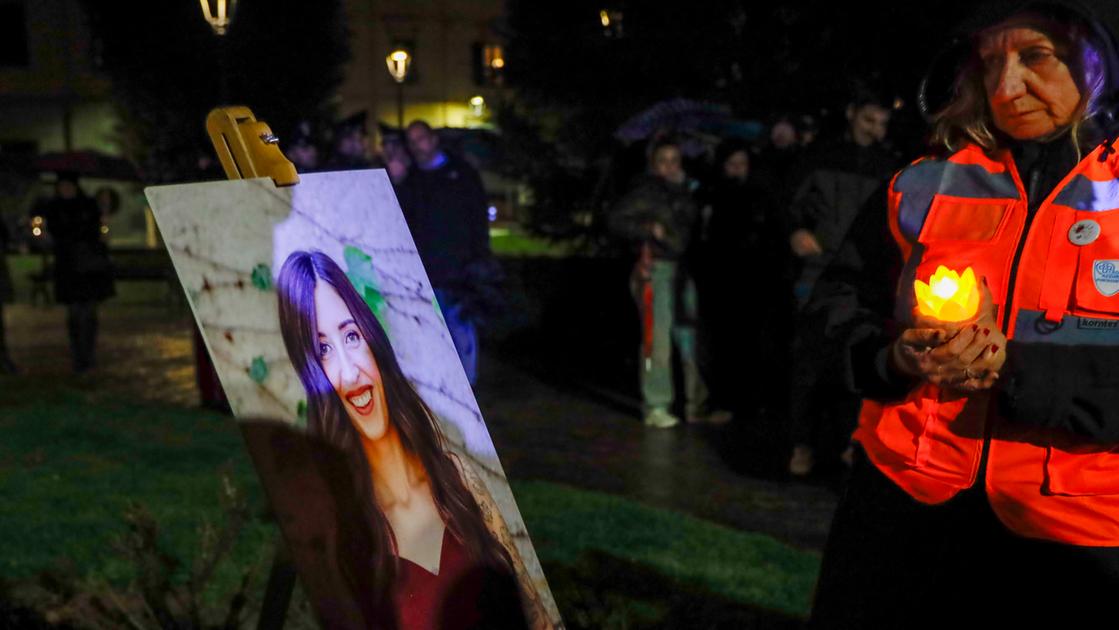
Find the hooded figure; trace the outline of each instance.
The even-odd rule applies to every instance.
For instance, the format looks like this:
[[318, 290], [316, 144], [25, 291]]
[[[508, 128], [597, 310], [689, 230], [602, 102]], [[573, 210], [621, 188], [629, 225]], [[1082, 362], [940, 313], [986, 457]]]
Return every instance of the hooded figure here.
[[[1057, 617], [1067, 626], [1108, 613], [1119, 586], [1119, 234], [1119, 154], [1116, 149], [1119, 47], [1101, 12], [1111, 6], [1086, 7], [1073, 2], [997, 2], [982, 6], [940, 58], [954, 76], [949, 98], [930, 103], [933, 153], [903, 169], [858, 217], [843, 247], [864, 262], [865, 274], [824, 273], [816, 296], [830, 307], [829, 334], [846, 341], [849, 384], [864, 398], [855, 436], [863, 451], [836, 515], [825, 553], [813, 616], [818, 627], [909, 628], [999, 620], [1001, 627]], [[962, 273], [969, 267], [978, 281], [969, 309], [952, 315], [938, 310], [953, 289], [945, 284], [922, 288], [941, 267]], [[924, 97], [937, 95], [927, 82]]]
[[47, 228], [53, 242], [55, 300], [67, 307], [67, 326], [74, 371], [80, 374], [95, 367], [95, 354], [98, 323], [97, 309], [99, 303], [115, 295], [113, 270], [106, 243], [102, 239], [101, 211], [94, 200], [86, 195], [79, 186], [77, 174], [60, 172], [56, 185], [56, 196], [45, 205], [44, 212]]

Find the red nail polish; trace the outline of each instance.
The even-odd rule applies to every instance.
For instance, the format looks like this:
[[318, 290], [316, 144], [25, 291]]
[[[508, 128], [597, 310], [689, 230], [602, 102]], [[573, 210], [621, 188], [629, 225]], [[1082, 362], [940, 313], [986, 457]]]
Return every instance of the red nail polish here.
[[978, 330], [978, 326], [977, 324], [973, 324], [971, 327], [972, 331], [974, 332]]
[[984, 328], [983, 331], [983, 335], [985, 336], [990, 334], [990, 332], [989, 328]]
[[990, 347], [990, 351], [992, 355], [996, 354], [999, 350], [999, 346], [996, 344], [992, 344]]

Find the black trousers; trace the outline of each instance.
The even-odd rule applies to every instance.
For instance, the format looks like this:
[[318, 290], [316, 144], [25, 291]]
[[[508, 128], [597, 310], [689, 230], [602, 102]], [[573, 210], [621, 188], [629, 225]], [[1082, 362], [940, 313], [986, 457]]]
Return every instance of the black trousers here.
[[75, 371], [82, 372], [95, 366], [95, 352], [98, 327], [97, 309], [98, 303], [94, 301], [72, 303], [67, 305], [67, 327], [73, 363]]
[[810, 627], [876, 629], [975, 627], [977, 623], [998, 627], [1036, 627], [1040, 621], [1059, 623], [1062, 628], [1093, 627], [1119, 627], [1119, 547], [1082, 547], [1028, 539], [1015, 535], [1004, 527], [993, 512], [981, 487], [969, 488], [944, 504], [931, 506], [915, 501], [875, 468], [860, 452], [851, 481], [838, 507], [825, 550]]
[[846, 350], [824, 334], [825, 313], [798, 313], [791, 354], [793, 358], [790, 375], [789, 437], [792, 444], [812, 446], [817, 452], [817, 460], [838, 459], [839, 454], [846, 449], [857, 424], [862, 399], [851, 393], [845, 377]]

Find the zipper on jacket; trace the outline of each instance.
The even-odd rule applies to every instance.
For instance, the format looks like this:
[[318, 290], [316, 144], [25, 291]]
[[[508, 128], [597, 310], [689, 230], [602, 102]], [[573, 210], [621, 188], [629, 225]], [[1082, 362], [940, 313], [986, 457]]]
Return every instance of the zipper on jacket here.
[[[1017, 280], [1017, 273], [1028, 237], [1029, 231], [1035, 216], [1040, 209], [1041, 201], [1036, 209], [1030, 209], [1031, 201], [1037, 199], [1037, 189], [1040, 183], [1040, 170], [1036, 161], [1030, 170], [1028, 187], [1026, 193], [1027, 214], [1015, 252], [1009, 272], [1004, 310], [1004, 320], [1002, 328], [1004, 335], [1009, 335], [1009, 326], [1012, 319], [1011, 312]], [[987, 418], [984, 423], [984, 436], [979, 463], [976, 473], [976, 483], [985, 483], [989, 452], [993, 433], [995, 400], [991, 399], [988, 403]]]
[[1036, 163], [1031, 168], [1026, 200], [1027, 208], [1027, 214], [1009, 272], [1006, 298], [1004, 308], [1004, 320], [1002, 328], [1004, 335], [1009, 335], [1009, 327], [1017, 280], [1017, 273], [1027, 240], [1030, 228], [1042, 202], [1038, 202], [1038, 208], [1031, 208], [1032, 200], [1037, 198], [1037, 188], [1040, 182], [1040, 170]]

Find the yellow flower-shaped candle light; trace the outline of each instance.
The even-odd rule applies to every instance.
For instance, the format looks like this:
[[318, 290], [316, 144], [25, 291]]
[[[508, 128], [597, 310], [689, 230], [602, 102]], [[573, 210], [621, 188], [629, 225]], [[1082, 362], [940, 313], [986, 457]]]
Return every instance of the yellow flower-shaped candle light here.
[[919, 314], [951, 323], [964, 321], [973, 317], [979, 309], [980, 295], [973, 270], [969, 267], [961, 274], [940, 265], [927, 283], [915, 279], [914, 285]]

